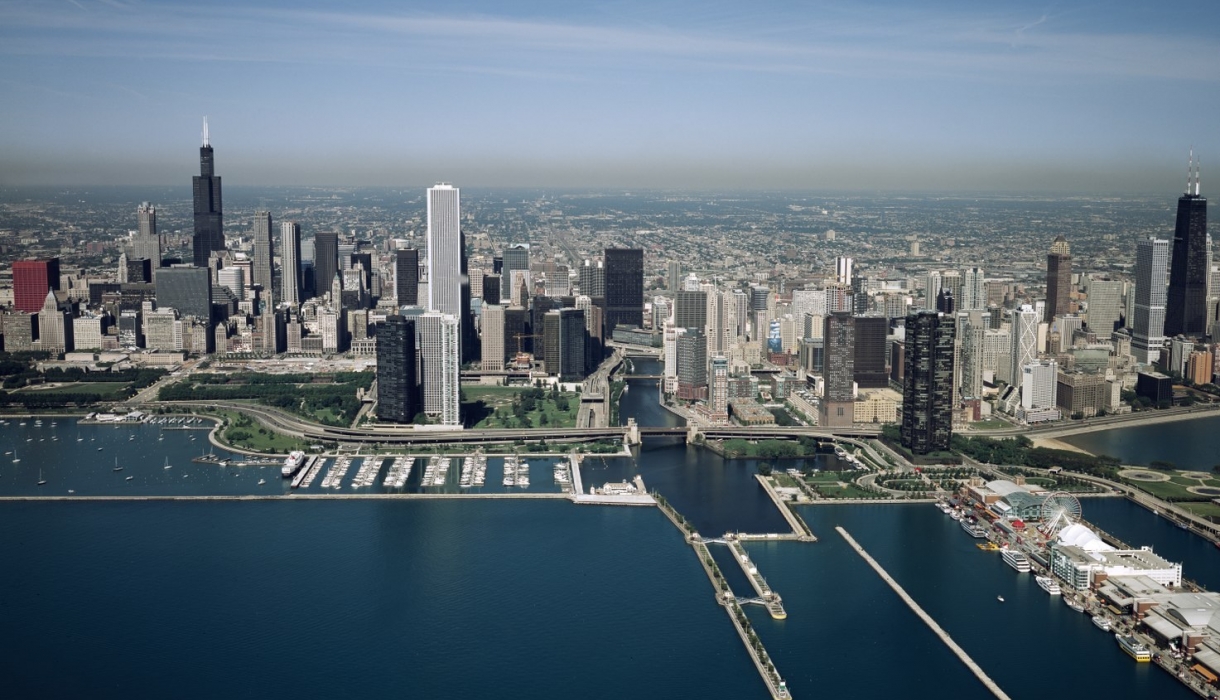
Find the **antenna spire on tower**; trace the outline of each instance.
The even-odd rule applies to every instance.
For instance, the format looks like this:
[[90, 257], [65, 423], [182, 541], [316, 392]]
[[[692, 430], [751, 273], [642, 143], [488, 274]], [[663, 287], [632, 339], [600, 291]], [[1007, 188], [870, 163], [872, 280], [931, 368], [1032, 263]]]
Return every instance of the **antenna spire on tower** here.
[[1188, 195], [1192, 194], [1192, 185], [1194, 166], [1193, 146], [1190, 147], [1188, 161], [1188, 175], [1186, 193]]
[[202, 137], [202, 147], [210, 147], [208, 120], [207, 116], [203, 116]]
[[1196, 161], [1195, 184], [1195, 195], [1197, 196], [1201, 195], [1201, 157]]

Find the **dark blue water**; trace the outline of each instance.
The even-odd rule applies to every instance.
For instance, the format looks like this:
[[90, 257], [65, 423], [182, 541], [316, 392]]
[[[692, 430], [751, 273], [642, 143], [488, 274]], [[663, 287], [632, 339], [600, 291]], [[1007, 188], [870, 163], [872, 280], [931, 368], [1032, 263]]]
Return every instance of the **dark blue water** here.
[[843, 540], [833, 527], [842, 525], [1012, 698], [1068, 697], [1185, 699], [1195, 696], [1158, 667], [1135, 663], [1116, 646], [1113, 635], [1094, 628], [1088, 616], [1075, 612], [1037, 587], [1030, 574], [1018, 574], [993, 553], [979, 551], [959, 525], [928, 504], [813, 506], [800, 511], [822, 540], [814, 545], [784, 542], [748, 544], [748, 552], [774, 589], [782, 595], [789, 615], [786, 621], [773, 621], [761, 610], [751, 618], [796, 697], [989, 697], [987, 691]]
[[565, 502], [286, 501], [241, 503], [9, 503], [0, 508], [0, 616], [4, 621], [0, 652], [5, 698], [175, 698], [405, 697], [454, 698], [763, 698], [766, 692], [690, 549], [656, 509], [577, 507]]
[[[675, 529], [655, 510], [533, 501], [285, 501], [274, 502], [0, 503], [0, 620], [0, 663], [6, 697], [637, 697], [764, 698], [766, 692], [696, 560]], [[1188, 698], [1191, 694], [1158, 668], [1134, 663], [1099, 629], [1002, 563], [997, 554], [980, 552], [958, 526], [930, 505], [810, 506], [799, 511], [822, 541], [751, 543], [748, 551], [788, 608], [789, 619], [775, 622], [759, 607], [746, 610], [796, 697], [987, 697], [984, 688], [834, 531], [841, 523], [1014, 699], [1048, 696]], [[0, 443], [22, 452], [22, 463], [0, 462], [0, 492], [49, 493], [76, 484], [80, 493], [249, 493], [263, 475], [272, 489], [284, 489], [277, 467], [239, 469], [190, 463], [204, 448], [204, 433], [160, 432], [154, 427], [78, 428], [61, 418], [52, 441], [48, 424], [0, 427]], [[752, 460], [727, 460], [674, 440], [649, 440], [632, 458], [587, 459], [585, 485], [641, 474], [707, 535], [730, 531], [786, 531], [786, 525], [753, 477], [758, 465]], [[1220, 550], [1123, 499], [1086, 499], [1084, 516], [1135, 545], [1149, 544], [1204, 585], [1220, 588]], [[644, 425], [674, 425], [679, 420], [656, 405], [655, 386], [623, 402]], [[725, 548], [713, 546], [713, 555], [738, 595], [754, 594]], [[107, 465], [117, 452], [138, 479], [120, 484]], [[531, 458], [533, 482], [552, 488], [548, 459]], [[499, 485], [498, 460], [493, 460], [487, 483]], [[50, 484], [30, 487], [40, 465]]]
[[[245, 456], [211, 446], [207, 430], [176, 430], [153, 424], [79, 425], [75, 419], [43, 419], [40, 426], [32, 419], [13, 419], [0, 428], [0, 495], [80, 496], [95, 495], [277, 495], [291, 492], [290, 482], [281, 477], [281, 460], [270, 466], [236, 466], [192, 461], [207, 454], [240, 462]], [[381, 483], [390, 466], [390, 460], [381, 456], [355, 457], [338, 489], [322, 489], [322, 480], [334, 460], [327, 459], [311, 486], [300, 490], [307, 493], [474, 493], [557, 492], [561, 488], [554, 482], [552, 467], [559, 458], [524, 455], [530, 467], [530, 487], [503, 486], [503, 457], [489, 457], [484, 487], [460, 488], [461, 458], [452, 460], [445, 486], [420, 485], [429, 455], [419, 456], [403, 489], [384, 488]], [[379, 460], [375, 484], [357, 489], [351, 485], [365, 459]], [[210, 420], [197, 425], [211, 426]], [[48, 483], [39, 487], [40, 478]]]
[[1208, 470], [1220, 462], [1220, 416], [1209, 417], [1140, 426], [1125, 427], [1059, 438], [1064, 441], [1094, 454], [1102, 454], [1118, 458], [1123, 464], [1144, 465], [1157, 460], [1168, 461], [1183, 469]]

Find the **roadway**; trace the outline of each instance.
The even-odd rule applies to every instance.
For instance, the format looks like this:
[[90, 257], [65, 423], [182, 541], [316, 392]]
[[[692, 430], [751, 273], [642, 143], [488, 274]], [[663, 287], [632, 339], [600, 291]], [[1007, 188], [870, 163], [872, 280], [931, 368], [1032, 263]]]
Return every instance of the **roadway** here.
[[1126, 414], [1119, 414], [1076, 420], [1063, 421], [1033, 427], [1015, 426], [990, 430], [976, 430], [960, 431], [956, 434], [966, 436], [1007, 437], [1022, 435], [1032, 438], [1044, 438], [1048, 439], [1114, 428], [1167, 422], [1216, 414], [1220, 409], [1220, 403], [1158, 410], [1147, 410]]
[[[342, 426], [325, 426], [271, 407], [239, 402], [212, 401], [206, 402], [176, 401], [151, 404], [156, 406], [202, 408], [218, 408], [243, 412], [271, 430], [305, 440], [351, 443], [406, 444], [501, 443], [519, 440], [572, 443], [624, 438], [625, 431], [623, 427], [577, 428], [483, 429], [457, 430], [433, 429], [417, 429], [411, 426], [375, 425], [354, 428]], [[820, 438], [842, 437], [857, 438], [877, 436], [879, 429], [869, 427], [832, 429], [802, 426], [780, 426], [748, 427], [721, 426], [701, 429], [702, 434], [711, 439], [751, 439], [811, 437]], [[686, 437], [687, 428], [654, 428], [640, 427], [640, 436], [671, 437]]]

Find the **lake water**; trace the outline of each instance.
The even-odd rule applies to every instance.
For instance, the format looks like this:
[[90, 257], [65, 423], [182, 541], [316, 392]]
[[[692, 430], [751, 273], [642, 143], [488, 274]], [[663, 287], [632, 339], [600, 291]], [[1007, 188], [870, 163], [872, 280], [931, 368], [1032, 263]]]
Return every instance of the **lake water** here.
[[[6, 634], [0, 637], [0, 665], [8, 697], [231, 697], [766, 698], [766, 691], [688, 545], [657, 509], [574, 505], [565, 501], [305, 501], [286, 499], [255, 502], [0, 502], [0, 608]], [[752, 543], [746, 549], [788, 608], [788, 620], [773, 621], [761, 607], [746, 610], [796, 698], [988, 697], [982, 686], [833, 529], [843, 525], [1013, 698], [1056, 696], [1183, 699], [1195, 696], [1156, 667], [1131, 662], [1107, 635], [990, 553], [980, 551], [958, 525], [928, 504], [806, 506], [800, 511], [821, 541]], [[285, 487], [277, 466], [237, 468], [191, 463], [204, 450], [204, 434], [136, 427], [81, 427], [61, 418], [55, 427], [0, 425], [0, 444], [19, 452], [22, 462], [0, 461], [0, 494], [163, 494], [280, 493]], [[676, 440], [649, 440], [629, 458], [588, 458], [583, 476], [587, 485], [641, 474], [704, 533], [786, 531], [785, 522], [753, 478], [756, 462], [724, 459]], [[1123, 499], [1085, 499], [1084, 516], [1135, 545], [1149, 544], [1165, 557], [1185, 562], [1186, 576], [1220, 588], [1220, 550]], [[623, 409], [644, 425], [675, 425], [680, 420], [656, 405], [655, 382], [633, 382]], [[752, 596], [748, 582], [724, 546], [711, 548], [735, 593]], [[553, 489], [546, 460], [533, 460], [533, 482]], [[112, 472], [115, 455], [125, 471]], [[38, 469], [49, 484], [36, 486]]]
[[1114, 456], [1124, 464], [1144, 465], [1157, 460], [1170, 462], [1183, 469], [1210, 470], [1213, 465], [1220, 464], [1220, 416], [1209, 417], [1140, 426], [1123, 427], [1065, 437], [1059, 439], [1094, 454]]

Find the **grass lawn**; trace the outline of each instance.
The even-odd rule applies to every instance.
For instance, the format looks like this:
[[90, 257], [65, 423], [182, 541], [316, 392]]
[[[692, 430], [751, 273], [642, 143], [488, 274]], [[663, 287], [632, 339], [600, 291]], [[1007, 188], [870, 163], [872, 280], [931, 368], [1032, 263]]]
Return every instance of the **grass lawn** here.
[[580, 403], [580, 395], [573, 393], [560, 393], [556, 399], [550, 391], [542, 391], [542, 397], [534, 400], [532, 410], [524, 411], [522, 418], [514, 414], [514, 403], [521, 401], [525, 392], [530, 391], [530, 387], [476, 386], [466, 386], [461, 389], [466, 398], [462, 403], [463, 420], [467, 427], [474, 428], [575, 427]]
[[793, 477], [785, 473], [779, 472], [773, 472], [772, 476], [775, 480], [777, 485], [781, 487], [792, 488], [798, 488], [799, 485]]
[[214, 411], [227, 420], [227, 426], [221, 434], [221, 441], [238, 448], [260, 452], [284, 454], [294, 450], [308, 450], [308, 443], [299, 439], [279, 434], [260, 425], [252, 419], [236, 411]]
[[66, 394], [75, 393], [96, 393], [106, 397], [124, 396], [130, 382], [73, 382], [46, 388], [37, 385], [25, 389], [19, 393], [42, 395]]
[[1186, 487], [1173, 481], [1165, 482], [1150, 482], [1130, 480], [1123, 480], [1127, 484], [1143, 490], [1162, 499], [1199, 499], [1206, 500], [1207, 497], [1189, 492]]
[[837, 484], [820, 484], [816, 486], [818, 491], [823, 497], [830, 499], [874, 498], [879, 498], [878, 494], [868, 492], [861, 489], [853, 484], [848, 484], [842, 487]]
[[1000, 429], [1008, 427], [1012, 427], [1011, 424], [999, 419], [988, 419], [969, 424], [972, 428], [978, 430], [985, 430]]
[[1220, 504], [1214, 503], [1210, 502], [1198, 502], [1180, 503], [1174, 504], [1197, 516], [1213, 519], [1220, 518]]

